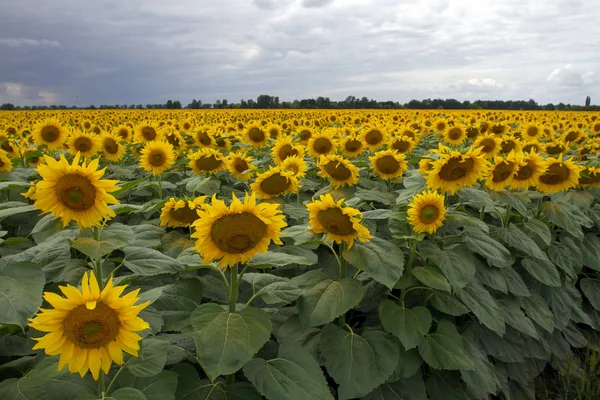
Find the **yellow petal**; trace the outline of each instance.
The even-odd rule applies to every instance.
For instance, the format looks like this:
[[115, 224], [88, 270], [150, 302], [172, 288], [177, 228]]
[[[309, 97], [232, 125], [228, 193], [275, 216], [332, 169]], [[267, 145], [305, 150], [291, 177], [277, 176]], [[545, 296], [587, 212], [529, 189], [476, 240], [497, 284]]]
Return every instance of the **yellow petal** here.
[[89, 310], [94, 310], [96, 307], [96, 301], [87, 301], [86, 304], [86, 308]]
[[61, 339], [62, 335], [62, 331], [58, 331], [56, 332], [52, 332], [40, 338], [35, 338], [33, 339], [39, 342], [33, 347], [33, 350], [44, 349], [52, 345], [56, 341]]
[[75, 346], [72, 342], [68, 341], [66, 341], [63, 345], [61, 351], [60, 358], [58, 366], [58, 371], [60, 372], [64, 367], [72, 358], [74, 351]]
[[76, 346], [75, 345], [72, 357], [69, 363], [69, 372], [74, 373], [78, 372], [86, 362], [87, 356], [87, 349], [83, 349]]
[[90, 299], [90, 295], [89, 280], [87, 272], [85, 272], [81, 283], [82, 289], [82, 294], [85, 301], [86, 299], [86, 301]]
[[53, 307], [57, 309], [65, 310], [69, 310], [74, 308], [78, 305], [75, 302], [64, 298], [55, 293], [49, 292], [45, 292], [43, 298]]
[[100, 295], [100, 291], [97, 278], [96, 277], [93, 271], [91, 271], [90, 274], [90, 279], [89, 283], [90, 287], [90, 299], [98, 299]]
[[110, 356], [115, 363], [120, 365], [124, 363], [122, 351], [119, 345], [116, 341], [110, 341], [108, 345], [108, 351]]
[[100, 350], [96, 348], [88, 349], [88, 360], [89, 368], [95, 381], [98, 380], [100, 370], [102, 363]]
[[111, 363], [111, 358], [105, 346], [100, 348], [101, 358], [102, 363], [101, 367], [104, 373], [107, 374], [109, 373], [112, 362]]

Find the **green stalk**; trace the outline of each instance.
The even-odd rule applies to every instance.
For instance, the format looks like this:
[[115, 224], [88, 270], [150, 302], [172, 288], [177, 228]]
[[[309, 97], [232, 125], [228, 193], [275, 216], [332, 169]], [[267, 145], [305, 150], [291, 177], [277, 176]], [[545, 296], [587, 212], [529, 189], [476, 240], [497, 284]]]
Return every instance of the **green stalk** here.
[[229, 312], [233, 314], [236, 310], [236, 304], [238, 293], [238, 266], [237, 264], [230, 268], [231, 273], [230, 278], [230, 282], [229, 305]]
[[162, 180], [161, 175], [159, 175], [157, 176], [158, 184], [158, 191], [159, 199], [163, 200], [162, 189]]
[[[339, 255], [338, 259], [339, 273], [339, 280], [341, 280], [345, 278], [346, 272], [346, 263], [344, 258], [343, 255], [344, 246], [344, 242], [342, 242], [339, 246]], [[338, 324], [342, 327], [347, 324], [346, 323], [346, 315], [344, 312], [338, 319]]]
[[100, 370], [99, 375], [98, 381], [98, 385], [99, 399], [104, 400], [105, 398], [105, 387], [104, 374], [103, 370]]
[[[405, 273], [410, 274], [412, 270], [412, 267], [416, 250], [417, 242], [418, 241], [414, 240], [410, 242], [409, 253], [409, 259], [407, 264]], [[401, 294], [400, 297], [399, 302], [401, 306], [404, 306], [404, 299], [406, 295], [411, 289], [411, 288], [406, 289], [406, 288], [401, 290]]]
[[505, 217], [504, 220], [503, 227], [508, 227], [510, 220], [512, 210], [512, 206], [510, 205], [508, 205], [506, 211]]

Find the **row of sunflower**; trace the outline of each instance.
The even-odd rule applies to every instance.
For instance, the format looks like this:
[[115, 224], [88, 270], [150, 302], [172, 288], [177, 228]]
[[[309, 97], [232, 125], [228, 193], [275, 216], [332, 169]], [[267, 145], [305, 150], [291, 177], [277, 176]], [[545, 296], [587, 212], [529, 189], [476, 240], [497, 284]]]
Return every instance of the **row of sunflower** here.
[[[190, 398], [190, 393], [272, 399], [327, 398], [387, 398], [396, 392], [407, 398], [442, 397], [449, 384], [460, 398], [534, 392], [531, 383], [540, 372], [528, 359], [548, 366], [551, 359], [564, 360], [576, 347], [596, 345], [591, 336], [600, 331], [600, 280], [595, 255], [600, 247], [598, 206], [600, 121], [598, 113], [447, 111], [179, 111], [17, 112], [0, 114], [0, 222], [11, 240], [0, 243], [0, 291], [10, 304], [21, 299], [27, 286], [31, 297], [27, 305], [0, 316], [7, 337], [37, 342], [22, 354], [23, 358], [40, 349], [49, 357], [28, 366], [35, 373], [57, 356], [56, 373], [39, 387], [78, 373], [82, 379], [75, 389], [102, 398], [158, 398], [143, 389], [153, 379], [169, 379], [159, 398]], [[41, 393], [27, 375], [0, 383], [0, 393], [24, 386], [26, 397]], [[43, 261], [65, 245], [68, 251], [59, 261]], [[21, 274], [28, 268], [41, 279], [38, 286]], [[20, 284], [16, 290], [2, 285], [3, 276]], [[497, 350], [517, 342], [523, 351]], [[20, 355], [7, 350], [9, 366]], [[72, 268], [76, 260], [80, 274], [61, 271]], [[88, 371], [97, 385], [84, 384]]]

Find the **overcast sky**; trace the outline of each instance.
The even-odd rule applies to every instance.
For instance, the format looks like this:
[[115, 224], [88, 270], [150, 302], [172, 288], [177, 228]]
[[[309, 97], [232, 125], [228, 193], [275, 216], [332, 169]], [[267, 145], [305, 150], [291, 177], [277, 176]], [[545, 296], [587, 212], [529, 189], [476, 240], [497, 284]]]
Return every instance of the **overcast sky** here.
[[282, 101], [321, 96], [340, 101], [349, 95], [404, 102], [414, 98], [499, 99], [533, 99], [544, 102], [583, 104], [586, 95], [591, 95], [593, 104], [600, 104], [600, 20], [598, 16], [598, 0], [228, 0], [123, 0], [113, 1], [51, 0], [15, 0], [4, 2], [0, 7], [0, 103], [85, 105], [100, 104], [165, 103], [169, 98], [187, 104], [194, 98], [209, 102], [225, 98], [234, 103], [263, 94], [278, 95]]

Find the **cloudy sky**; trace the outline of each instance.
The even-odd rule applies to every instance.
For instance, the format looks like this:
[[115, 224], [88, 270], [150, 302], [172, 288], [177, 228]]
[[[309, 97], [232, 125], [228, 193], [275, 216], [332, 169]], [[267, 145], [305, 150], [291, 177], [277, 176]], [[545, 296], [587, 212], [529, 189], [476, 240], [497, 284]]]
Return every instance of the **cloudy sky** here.
[[287, 100], [324, 96], [339, 101], [349, 95], [404, 102], [414, 98], [499, 99], [533, 99], [544, 102], [583, 104], [586, 95], [592, 96], [592, 103], [600, 104], [600, 21], [597, 1], [571, 0], [172, 0], [51, 0], [17, 0], [1, 5], [0, 38], [0, 103], [88, 105], [99, 104], [165, 103], [169, 98], [187, 104], [194, 98], [209, 102], [225, 98], [233, 103], [265, 93]]

